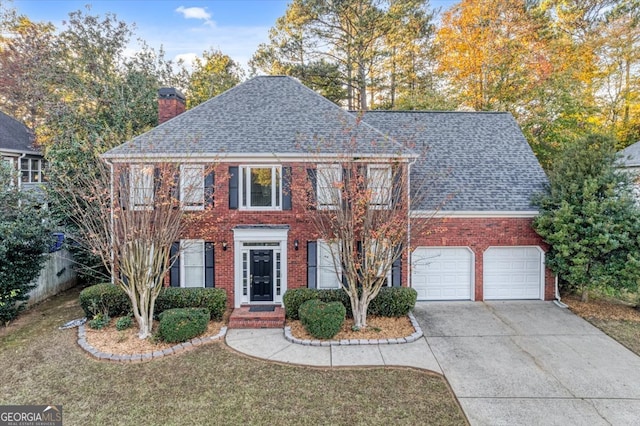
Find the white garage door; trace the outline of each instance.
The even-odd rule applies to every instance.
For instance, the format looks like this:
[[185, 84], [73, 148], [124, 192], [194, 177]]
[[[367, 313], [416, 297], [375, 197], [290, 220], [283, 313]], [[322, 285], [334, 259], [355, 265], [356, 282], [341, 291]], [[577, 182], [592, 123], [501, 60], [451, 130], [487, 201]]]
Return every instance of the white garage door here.
[[541, 284], [543, 277], [542, 250], [536, 246], [529, 247], [490, 247], [484, 254], [483, 274], [484, 278], [484, 299], [541, 299]]
[[472, 269], [472, 251], [465, 247], [430, 248], [424, 247], [419, 247], [412, 253], [412, 287], [418, 292], [418, 300], [471, 300]]

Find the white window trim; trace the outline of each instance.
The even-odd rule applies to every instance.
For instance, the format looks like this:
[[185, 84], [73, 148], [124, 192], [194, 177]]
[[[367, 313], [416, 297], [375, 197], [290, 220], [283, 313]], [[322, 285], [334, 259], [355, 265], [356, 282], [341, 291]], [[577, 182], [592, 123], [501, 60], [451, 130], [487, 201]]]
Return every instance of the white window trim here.
[[[205, 192], [204, 181], [205, 178], [204, 173], [204, 165], [194, 164], [184, 165], [180, 165], [180, 201], [181, 209], [187, 211], [193, 211], [204, 210], [204, 196]], [[187, 189], [189, 179], [186, 178], [186, 170], [197, 170], [197, 174], [199, 177], [199, 188], [191, 188], [189, 193]], [[201, 195], [197, 201], [190, 205], [186, 205], [184, 200], [186, 199], [188, 195], [192, 195], [196, 191], [200, 191]]]
[[[316, 280], [316, 288], [321, 289], [337, 289], [341, 288], [342, 276], [342, 267], [339, 259], [335, 260], [332, 265], [323, 266], [322, 261], [321, 263], [323, 249], [330, 253], [331, 253], [329, 246], [331, 244], [337, 245], [342, 244], [338, 241], [330, 243], [325, 240], [317, 240]], [[332, 268], [332, 273], [334, 274], [337, 281], [337, 286], [322, 286], [321, 272], [329, 267]], [[339, 255], [339, 253], [332, 253], [335, 255]], [[324, 245], [326, 249], [323, 248]]]
[[392, 201], [391, 197], [392, 197], [393, 184], [392, 179], [393, 178], [391, 165], [385, 164], [369, 164], [367, 167], [367, 178], [369, 183], [369, 178], [371, 175], [371, 170], [376, 169], [380, 170], [384, 168], [387, 173], [387, 179], [384, 180], [389, 184], [388, 188], [384, 188], [388, 191], [388, 199], [386, 203], [380, 203], [374, 202], [375, 198], [380, 195], [376, 192], [371, 194], [370, 206], [374, 209], [386, 209], [390, 208]]
[[[278, 165], [239, 165], [239, 209], [242, 210], [267, 211], [281, 211], [283, 199], [282, 194], [283, 190], [282, 186], [283, 182], [282, 170], [282, 166]], [[248, 175], [250, 175], [252, 169], [271, 169], [271, 181], [272, 195], [271, 206], [251, 206], [251, 185], [250, 178], [246, 185], [246, 193], [245, 190], [245, 180]], [[279, 190], [276, 192], [276, 180], [279, 175], [280, 182], [277, 186]]]
[[[155, 169], [153, 164], [132, 164], [129, 173], [129, 197], [130, 205], [133, 210], [152, 210], [155, 196], [153, 186]], [[147, 202], [137, 203], [136, 190], [138, 187], [136, 183], [139, 182], [139, 179], [143, 179], [145, 168], [151, 168], [151, 198]]]
[[[27, 157], [23, 158], [20, 158], [18, 166], [20, 173], [20, 179], [21, 183], [26, 184], [39, 184], [43, 183], [43, 159], [39, 158], [34, 158]], [[32, 174], [34, 171], [37, 175], [39, 180], [35, 181], [32, 178]], [[28, 167], [25, 169], [22, 168], [22, 161], [26, 161]], [[23, 172], [27, 172], [27, 181], [23, 181]], [[34, 162], [37, 164], [37, 168], [33, 168], [32, 166]]]
[[337, 164], [318, 164], [316, 167], [316, 188], [317, 208], [321, 210], [337, 210], [340, 206], [341, 192], [340, 188], [334, 189], [338, 192], [335, 195], [336, 199], [336, 203], [329, 203], [321, 197], [321, 189], [325, 189], [327, 192], [331, 190], [328, 185], [332, 183], [326, 177], [326, 175], [322, 176], [323, 171], [327, 171], [332, 170], [336, 172], [336, 176], [340, 179], [336, 182], [342, 182], [343, 178], [341, 165]]
[[197, 287], [192, 286], [189, 288], [196, 288], [205, 287], [205, 277], [206, 273], [205, 254], [205, 241], [200, 239], [193, 240], [180, 240], [180, 247], [182, 252], [179, 258], [180, 260], [180, 288], [186, 288], [186, 273], [185, 256], [184, 254], [187, 249], [197, 246], [201, 247], [202, 263], [202, 281], [201, 286]]

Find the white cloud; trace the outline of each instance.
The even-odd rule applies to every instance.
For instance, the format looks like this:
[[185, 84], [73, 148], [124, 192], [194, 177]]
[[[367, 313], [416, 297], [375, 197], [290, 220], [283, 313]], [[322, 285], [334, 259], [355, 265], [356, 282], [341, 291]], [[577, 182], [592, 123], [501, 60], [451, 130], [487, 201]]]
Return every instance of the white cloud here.
[[185, 8], [183, 5], [174, 10], [182, 15], [186, 19], [194, 19], [203, 20], [206, 24], [211, 26], [215, 25], [215, 22], [211, 20], [212, 15], [208, 12], [207, 12], [206, 8], [198, 7], [191, 7]]
[[195, 60], [198, 56], [198, 54], [189, 52], [191, 53], [182, 53], [175, 56], [175, 61], [183, 61], [184, 64], [187, 69], [191, 69]]

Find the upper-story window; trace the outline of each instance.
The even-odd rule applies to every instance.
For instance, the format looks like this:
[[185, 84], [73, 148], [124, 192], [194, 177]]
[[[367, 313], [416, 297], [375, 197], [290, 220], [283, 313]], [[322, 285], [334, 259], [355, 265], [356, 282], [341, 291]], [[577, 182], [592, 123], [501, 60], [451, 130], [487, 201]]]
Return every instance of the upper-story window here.
[[340, 165], [336, 164], [318, 164], [316, 171], [316, 189], [318, 208], [321, 209], [337, 209], [340, 203], [340, 185], [342, 181], [342, 170]]
[[131, 206], [135, 209], [149, 209], [153, 207], [154, 199], [154, 165], [133, 164], [130, 169], [130, 193], [131, 195], [130, 200]]
[[392, 171], [390, 165], [383, 165], [374, 164], [368, 166], [367, 186], [371, 191], [371, 198], [370, 205], [375, 208], [387, 208], [391, 205], [392, 182]]
[[183, 210], [200, 210], [204, 209], [205, 182], [204, 179], [204, 166], [199, 164], [180, 165], [180, 198]]
[[242, 208], [251, 209], [274, 210], [280, 210], [282, 205], [282, 170], [280, 166], [240, 166], [240, 204]]
[[44, 160], [40, 159], [28, 158], [20, 158], [21, 183], [43, 183]]

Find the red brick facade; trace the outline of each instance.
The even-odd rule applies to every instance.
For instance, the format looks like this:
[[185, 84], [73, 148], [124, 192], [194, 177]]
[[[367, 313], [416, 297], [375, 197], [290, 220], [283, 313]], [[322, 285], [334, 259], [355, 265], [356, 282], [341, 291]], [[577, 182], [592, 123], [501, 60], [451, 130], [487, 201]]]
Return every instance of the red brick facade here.
[[[436, 247], [440, 246], [461, 247], [469, 247], [475, 255], [475, 300], [483, 301], [483, 255], [487, 248], [497, 246], [538, 246], [545, 252], [549, 249], [540, 236], [536, 234], [531, 225], [533, 219], [529, 218], [436, 218], [431, 220], [420, 235], [413, 235], [411, 241], [412, 248], [423, 246]], [[555, 291], [555, 279], [548, 267], [545, 271], [545, 300], [553, 300]]]

